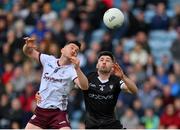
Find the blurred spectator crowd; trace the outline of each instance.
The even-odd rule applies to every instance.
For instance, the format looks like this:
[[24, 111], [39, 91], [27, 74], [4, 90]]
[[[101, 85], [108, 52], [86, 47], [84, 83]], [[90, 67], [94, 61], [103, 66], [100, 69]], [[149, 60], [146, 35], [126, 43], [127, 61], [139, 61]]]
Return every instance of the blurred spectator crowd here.
[[[22, 47], [24, 43], [23, 37], [30, 36], [36, 38], [36, 44], [41, 52], [53, 55], [59, 58], [60, 54], [60, 49], [64, 46], [67, 41], [74, 40], [79, 40], [82, 44], [81, 52], [78, 56], [81, 63], [80, 65], [85, 74], [95, 70], [98, 51], [113, 51], [117, 61], [124, 71], [137, 85], [139, 90], [137, 95], [133, 95], [122, 93], [119, 96], [116, 108], [116, 116], [123, 124], [127, 128], [180, 128], [180, 0], [27, 0], [0, 0], [0, 129], [11, 128], [24, 128], [26, 124], [31, 117], [36, 104], [34, 94], [38, 91], [41, 77], [41, 71], [42, 67], [39, 64], [25, 56], [22, 52]], [[74, 89], [69, 93], [69, 107], [68, 105], [69, 116], [72, 128], [84, 128], [84, 118], [85, 108], [81, 91], [82, 90]], [[121, 9], [125, 16], [125, 23], [119, 28], [112, 30], [107, 29], [102, 21], [103, 14], [107, 9], [113, 7]]]

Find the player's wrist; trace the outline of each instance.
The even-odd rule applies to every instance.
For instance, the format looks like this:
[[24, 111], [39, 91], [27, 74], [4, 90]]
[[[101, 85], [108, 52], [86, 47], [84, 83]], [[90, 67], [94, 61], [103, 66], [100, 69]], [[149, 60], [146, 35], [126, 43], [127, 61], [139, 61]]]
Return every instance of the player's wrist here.
[[122, 81], [125, 77], [124, 74], [119, 74], [121, 73], [115, 75], [120, 78]]
[[125, 74], [122, 74], [121, 77], [122, 81], [123, 80], [126, 78]]
[[78, 70], [76, 71], [80, 70], [80, 66], [75, 66], [75, 70]]
[[28, 54], [32, 52], [32, 48], [28, 46], [27, 45], [26, 43], [23, 47], [23, 51]]

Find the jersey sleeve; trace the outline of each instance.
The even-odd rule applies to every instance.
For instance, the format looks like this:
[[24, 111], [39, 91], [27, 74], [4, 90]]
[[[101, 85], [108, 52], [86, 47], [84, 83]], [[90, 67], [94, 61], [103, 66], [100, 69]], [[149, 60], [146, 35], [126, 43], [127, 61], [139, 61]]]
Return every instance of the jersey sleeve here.
[[71, 73], [71, 78], [73, 81], [77, 78], [77, 74], [75, 68], [73, 66], [70, 73]]
[[55, 58], [54, 57], [54, 56], [49, 55], [40, 53], [39, 56], [39, 61], [42, 65], [42, 66], [46, 65], [44, 64], [50, 61]]
[[123, 80], [120, 80], [119, 83], [120, 89], [124, 89], [123, 88], [125, 84]]

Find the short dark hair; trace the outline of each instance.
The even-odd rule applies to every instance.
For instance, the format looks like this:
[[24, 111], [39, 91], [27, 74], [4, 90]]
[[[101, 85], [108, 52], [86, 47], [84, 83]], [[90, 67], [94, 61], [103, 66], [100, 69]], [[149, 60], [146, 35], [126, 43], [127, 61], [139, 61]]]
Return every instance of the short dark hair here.
[[98, 56], [98, 60], [101, 56], [107, 56], [111, 57], [112, 61], [115, 62], [115, 59], [113, 55], [110, 51], [101, 51]]
[[67, 45], [70, 44], [74, 44], [78, 46], [80, 50], [81, 46], [81, 43], [78, 41], [69, 41], [65, 44]]

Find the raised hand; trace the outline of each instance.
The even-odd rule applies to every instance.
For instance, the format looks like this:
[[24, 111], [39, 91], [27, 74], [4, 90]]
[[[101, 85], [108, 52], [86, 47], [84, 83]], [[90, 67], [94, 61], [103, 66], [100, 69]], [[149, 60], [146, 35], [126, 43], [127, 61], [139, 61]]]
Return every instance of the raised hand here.
[[33, 43], [35, 42], [35, 38], [26, 37], [24, 38], [25, 42], [25, 45], [26, 43], [27, 47], [36, 49], [38, 47]]
[[118, 63], [115, 63], [114, 66], [114, 74], [117, 76], [122, 79], [124, 75], [124, 73], [122, 69], [121, 68]]
[[70, 57], [70, 61], [74, 64], [75, 68], [76, 69], [80, 67], [80, 61], [77, 57], [73, 56], [74, 57]]

